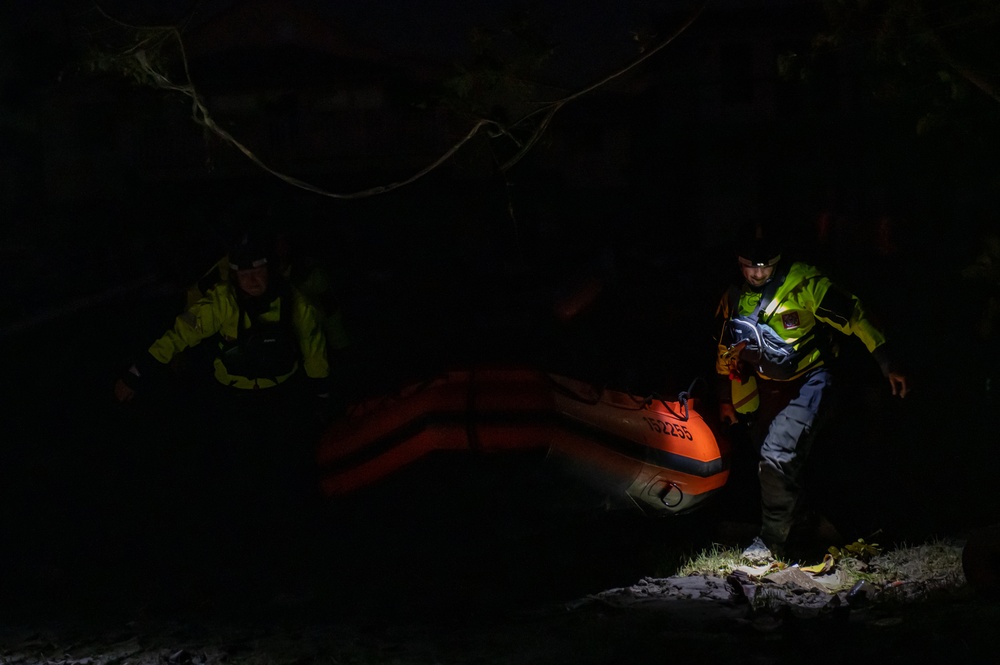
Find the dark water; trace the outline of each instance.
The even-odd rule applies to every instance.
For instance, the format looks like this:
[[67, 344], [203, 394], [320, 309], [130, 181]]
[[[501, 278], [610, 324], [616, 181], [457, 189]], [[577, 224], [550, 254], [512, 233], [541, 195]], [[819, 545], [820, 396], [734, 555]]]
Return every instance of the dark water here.
[[[254, 509], [253, 492], [241, 494], [223, 466], [214, 465], [205, 398], [182, 383], [168, 383], [124, 407], [113, 400], [111, 388], [142, 328], [168, 316], [170, 302], [115, 300], [6, 338], [3, 390], [2, 529], [6, 594], [21, 601], [11, 606], [45, 612], [77, 602], [107, 612], [185, 606], [222, 598], [242, 608], [280, 593], [316, 593], [377, 612], [393, 609], [492, 606], [532, 599], [569, 599], [652, 575], [668, 575], [682, 558], [716, 542], [739, 546], [756, 519], [753, 461], [746, 445], [736, 449], [732, 481], [716, 501], [688, 516], [665, 520], [602, 510], [602, 498], [530, 455], [494, 458], [437, 455], [343, 502], [305, 502], [271, 512]], [[993, 424], [999, 409], [991, 394], [948, 363], [928, 364], [905, 401], [894, 399], [865, 354], [845, 354], [844, 404], [813, 456], [808, 488], [809, 507], [835, 525], [845, 543], [861, 538], [886, 545], [962, 536], [970, 529], [1000, 521], [1000, 501], [992, 490], [1000, 456]], [[417, 351], [435, 346], [425, 339], [414, 345], [414, 362], [406, 363], [406, 346], [381, 350], [371, 344], [360, 362], [370, 376], [365, 391], [396, 384], [447, 362], [510, 359], [526, 349], [551, 361], [554, 369], [641, 386], [650, 382], [650, 366], [631, 358], [669, 362], [669, 354], [626, 352], [612, 364], [596, 342], [608, 339], [614, 327], [598, 321], [581, 342], [564, 335], [555, 341], [525, 333], [525, 343], [440, 350], [440, 356]], [[675, 385], [686, 387], [694, 370], [690, 358], [676, 362]], [[477, 357], [484, 348], [499, 350]]]

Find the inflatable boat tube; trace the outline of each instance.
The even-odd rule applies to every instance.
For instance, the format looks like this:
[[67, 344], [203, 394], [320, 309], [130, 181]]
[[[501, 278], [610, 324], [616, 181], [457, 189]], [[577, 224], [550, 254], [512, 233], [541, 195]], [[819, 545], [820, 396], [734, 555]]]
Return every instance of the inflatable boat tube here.
[[488, 454], [542, 449], [550, 457], [568, 461], [582, 481], [596, 485], [649, 512], [677, 515], [694, 509], [725, 485], [729, 474], [728, 455], [695, 407], [695, 402], [680, 396], [678, 401], [657, 400], [609, 390], [601, 390], [581, 381], [529, 369], [489, 369], [450, 372], [423, 383], [410, 385], [397, 394], [368, 401], [353, 408], [350, 416], [332, 425], [323, 435], [318, 450], [322, 492], [328, 496], [346, 495], [379, 482], [396, 471], [436, 451]]

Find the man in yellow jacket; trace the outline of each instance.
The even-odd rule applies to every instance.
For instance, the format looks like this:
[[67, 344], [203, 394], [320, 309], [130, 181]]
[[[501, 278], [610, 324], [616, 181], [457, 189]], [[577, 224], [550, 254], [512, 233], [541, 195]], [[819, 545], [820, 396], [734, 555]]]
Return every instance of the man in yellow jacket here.
[[303, 372], [317, 395], [323, 395], [330, 372], [321, 315], [315, 306], [277, 273], [272, 274], [273, 245], [268, 238], [245, 233], [236, 241], [229, 254], [230, 279], [218, 283], [176, 318], [174, 326], [151, 344], [147, 357], [139, 359], [115, 385], [115, 396], [120, 401], [131, 401], [144, 378], [158, 366], [167, 366], [182, 352], [212, 338], [215, 344], [213, 365], [215, 380], [223, 386], [241, 391], [271, 389], [281, 385]]
[[[320, 262], [312, 258], [293, 251], [291, 236], [279, 232], [275, 237], [275, 260], [269, 264], [269, 270], [280, 272], [281, 278], [292, 285], [316, 307], [321, 317], [322, 327], [329, 346], [328, 351], [338, 355], [350, 347], [352, 342], [345, 326], [344, 315], [333, 288], [331, 275]], [[188, 288], [185, 301], [189, 307], [205, 296], [210, 289], [229, 280], [231, 266], [229, 256], [222, 256], [210, 269]]]
[[784, 554], [801, 490], [804, 464], [818, 429], [830, 409], [832, 378], [831, 364], [836, 355], [833, 332], [857, 337], [874, 357], [888, 381], [893, 395], [905, 398], [908, 383], [887, 352], [885, 335], [870, 322], [859, 299], [836, 285], [813, 266], [797, 262], [784, 266], [778, 247], [758, 234], [742, 243], [737, 255], [743, 283], [731, 286], [720, 302], [718, 314], [722, 322], [716, 366], [719, 383], [720, 420], [732, 424], [738, 422], [738, 413], [754, 412], [754, 442], [760, 446], [758, 472], [761, 495], [761, 531], [742, 555], [756, 564]]
[[[207, 399], [191, 401], [193, 408], [181, 415], [205, 441], [200, 463], [206, 465], [208, 485], [219, 486], [219, 497], [212, 497], [213, 510], [221, 510], [229, 523], [247, 519], [246, 528], [251, 528], [251, 517], [264, 515], [280, 524], [292, 506], [310, 500], [316, 485], [313, 467], [313, 440], [329, 411], [329, 363], [321, 316], [314, 304], [288, 283], [274, 267], [274, 246], [269, 236], [245, 233], [229, 248], [229, 278], [215, 285], [176, 318], [174, 325], [149, 346], [115, 384], [114, 393], [118, 401], [127, 402], [165, 371], [178, 356], [192, 347], [210, 345], [213, 379], [207, 380]], [[201, 466], [192, 472], [204, 472]]]

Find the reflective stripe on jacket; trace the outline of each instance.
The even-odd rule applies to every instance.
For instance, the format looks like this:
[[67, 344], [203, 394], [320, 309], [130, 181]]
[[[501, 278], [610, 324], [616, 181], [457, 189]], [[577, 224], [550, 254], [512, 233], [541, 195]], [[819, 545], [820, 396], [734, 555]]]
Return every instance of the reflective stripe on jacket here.
[[[220, 283], [210, 290], [176, 318], [174, 326], [149, 346], [149, 353], [160, 363], [167, 364], [179, 353], [217, 334], [227, 341], [236, 341], [238, 333], [239, 306], [232, 287], [227, 283]], [[305, 374], [310, 378], [325, 379], [330, 375], [324, 335], [316, 308], [293, 287], [292, 292], [291, 322]], [[248, 377], [230, 373], [220, 356], [214, 360], [215, 377], [220, 383], [237, 388], [267, 388], [285, 382], [298, 368], [298, 363], [294, 364], [287, 373], [272, 378]], [[258, 317], [261, 322], [278, 323], [281, 317], [281, 297], [271, 301], [269, 309]], [[244, 329], [253, 325], [249, 315], [244, 313]]]
[[[802, 263], [793, 263], [770, 303], [760, 317], [760, 321], [766, 324], [786, 342], [794, 347], [808, 348], [817, 333], [817, 324], [825, 324], [846, 335], [854, 335], [862, 341], [870, 353], [886, 342], [885, 335], [869, 321], [858, 298], [835, 285], [815, 267]], [[753, 312], [762, 297], [760, 292], [745, 287], [740, 293], [735, 313], [731, 312], [729, 294], [724, 295], [718, 311], [723, 324], [732, 316], [744, 316]], [[831, 351], [820, 344], [803, 355], [793, 375], [784, 380], [791, 380], [824, 363]], [[734, 371], [732, 354], [727, 346], [719, 343], [716, 367], [717, 374], [729, 375]], [[763, 378], [772, 378], [757, 370], [757, 374]]]

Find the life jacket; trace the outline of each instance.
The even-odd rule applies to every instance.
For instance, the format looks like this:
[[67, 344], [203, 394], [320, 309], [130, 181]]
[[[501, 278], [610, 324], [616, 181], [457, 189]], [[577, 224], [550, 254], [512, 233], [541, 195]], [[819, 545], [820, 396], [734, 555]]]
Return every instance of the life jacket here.
[[297, 368], [299, 355], [292, 323], [292, 292], [283, 288], [280, 292], [279, 317], [278, 322], [262, 321], [251, 312], [249, 326], [245, 325], [247, 310], [244, 299], [239, 299], [239, 319], [236, 340], [221, 340], [219, 346], [219, 357], [230, 375], [246, 377], [251, 380], [263, 378], [279, 383]]
[[[306, 258], [290, 265], [282, 273], [283, 277], [314, 305], [321, 311], [323, 330], [330, 348], [334, 350], [343, 350], [353, 344], [346, 326], [340, 304], [335, 297], [330, 283], [331, 279], [325, 268], [316, 261]], [[207, 272], [188, 288], [186, 295], [186, 307], [190, 307], [206, 294], [213, 287], [228, 280], [230, 268], [228, 255], [219, 259]]]
[[773, 297], [784, 282], [787, 273], [776, 274], [762, 289], [760, 299], [753, 311], [745, 315], [738, 315], [741, 290], [733, 286], [728, 293], [730, 315], [724, 325], [721, 343], [731, 349], [740, 345], [739, 360], [770, 379], [786, 380], [793, 378], [798, 374], [800, 362], [817, 348], [819, 340], [815, 330], [803, 338], [799, 338], [794, 346], [780, 336], [767, 322], [779, 304]]

